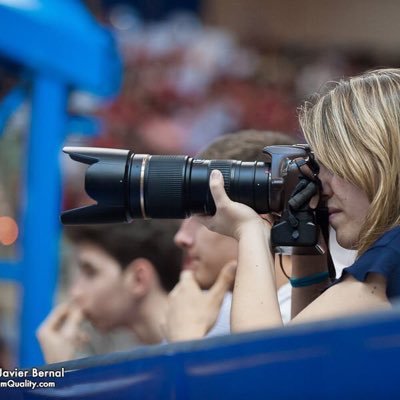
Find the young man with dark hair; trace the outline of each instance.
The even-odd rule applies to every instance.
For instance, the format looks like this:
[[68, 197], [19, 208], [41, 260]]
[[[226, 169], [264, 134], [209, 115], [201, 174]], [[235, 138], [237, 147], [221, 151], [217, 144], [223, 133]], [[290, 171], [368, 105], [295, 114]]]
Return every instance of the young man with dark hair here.
[[[238, 252], [237, 241], [232, 238], [210, 231], [193, 217], [182, 221], [180, 228], [175, 237], [175, 242], [184, 252], [182, 272], [180, 282], [170, 294], [165, 330], [167, 339], [173, 341], [196, 339], [209, 335], [215, 335], [226, 334], [230, 332], [230, 325], [231, 289], [234, 278]], [[224, 135], [217, 139], [204, 150], [198, 154], [197, 158], [206, 159], [233, 159], [245, 161], [267, 161], [267, 157], [262, 151], [265, 146], [291, 144], [295, 143], [295, 139], [283, 134], [272, 132], [250, 130]], [[277, 262], [275, 270], [279, 301], [284, 320], [289, 322], [291, 310], [291, 287]], [[289, 257], [282, 257], [286, 273], [290, 274], [291, 264]]]
[[91, 322], [94, 327], [103, 332], [108, 332], [121, 327], [128, 328], [142, 344], [160, 343], [163, 339], [161, 325], [165, 317], [168, 292], [178, 283], [181, 261], [181, 251], [171, 242], [178, 226], [175, 221], [136, 220], [130, 224], [82, 226], [72, 226], [65, 229], [67, 236], [74, 245], [78, 267], [78, 273], [70, 289], [71, 301], [55, 308], [38, 330], [38, 338], [47, 362], [59, 362], [73, 358], [78, 348], [87, 338], [80, 328], [81, 322], [85, 319]]

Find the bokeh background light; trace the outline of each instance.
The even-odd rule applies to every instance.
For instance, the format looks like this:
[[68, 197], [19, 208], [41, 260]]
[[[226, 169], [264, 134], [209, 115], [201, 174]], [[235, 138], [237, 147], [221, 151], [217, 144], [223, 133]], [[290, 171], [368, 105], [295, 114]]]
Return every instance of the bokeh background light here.
[[6, 216], [0, 216], [0, 242], [2, 245], [9, 246], [11, 245], [17, 240], [19, 231], [18, 226], [16, 222], [13, 218]]

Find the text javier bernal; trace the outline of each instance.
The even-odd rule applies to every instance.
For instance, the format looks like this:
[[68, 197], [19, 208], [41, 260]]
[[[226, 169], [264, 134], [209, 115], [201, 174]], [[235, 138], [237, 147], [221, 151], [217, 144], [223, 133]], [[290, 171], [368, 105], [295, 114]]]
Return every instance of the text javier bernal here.
[[21, 378], [32, 377], [55, 378], [60, 378], [64, 377], [65, 373], [64, 367], [56, 370], [40, 370], [36, 368], [33, 368], [29, 370], [20, 370], [16, 368], [12, 370], [7, 370], [0, 368], [0, 378]]

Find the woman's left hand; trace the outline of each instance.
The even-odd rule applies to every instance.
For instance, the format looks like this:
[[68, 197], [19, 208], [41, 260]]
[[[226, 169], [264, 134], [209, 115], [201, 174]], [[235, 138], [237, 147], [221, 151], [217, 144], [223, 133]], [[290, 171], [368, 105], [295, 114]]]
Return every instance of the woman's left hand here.
[[209, 229], [218, 233], [229, 236], [239, 240], [245, 226], [250, 224], [261, 225], [267, 229], [267, 226], [262, 219], [253, 209], [246, 205], [230, 200], [225, 191], [223, 176], [219, 170], [213, 170], [210, 176], [210, 188], [216, 207], [216, 213], [212, 216], [195, 216], [195, 218]]

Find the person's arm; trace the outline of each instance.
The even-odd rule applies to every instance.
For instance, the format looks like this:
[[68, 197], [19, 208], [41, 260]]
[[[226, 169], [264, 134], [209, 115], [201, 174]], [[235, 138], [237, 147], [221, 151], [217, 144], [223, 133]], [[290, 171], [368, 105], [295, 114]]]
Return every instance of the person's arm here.
[[348, 275], [339, 283], [329, 288], [294, 318], [291, 322], [295, 323], [326, 319], [366, 312], [370, 312], [375, 310], [391, 308], [386, 295], [386, 280], [382, 275], [375, 273], [369, 273], [364, 282], [360, 282], [350, 275]]
[[269, 248], [270, 232], [270, 226], [253, 210], [244, 204], [233, 202], [229, 199], [224, 190], [222, 174], [218, 171], [212, 171], [210, 182], [210, 187], [217, 209], [216, 214], [212, 217], [196, 217], [210, 229], [237, 239], [239, 248], [238, 253], [238, 263], [232, 301], [231, 320], [231, 330], [234, 332], [254, 330], [283, 325], [277, 298], [274, 267], [274, 261]]
[[236, 277], [233, 294], [231, 316], [231, 328], [233, 332], [249, 331], [283, 325], [276, 293], [277, 292], [274, 273], [274, 261], [268, 246], [270, 235], [269, 227], [260, 219], [258, 222], [250, 223], [243, 226], [238, 237], [239, 243], [237, 276]]
[[[303, 256], [296, 255], [292, 255], [292, 277], [298, 278], [302, 278], [314, 276], [319, 273], [327, 271], [327, 266], [326, 255], [301, 255]], [[319, 296], [329, 283], [329, 278], [327, 278], [317, 283], [301, 287], [292, 287], [291, 316], [292, 319]]]

